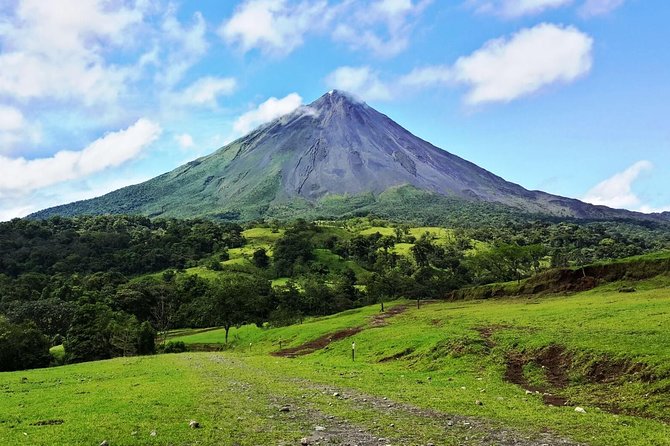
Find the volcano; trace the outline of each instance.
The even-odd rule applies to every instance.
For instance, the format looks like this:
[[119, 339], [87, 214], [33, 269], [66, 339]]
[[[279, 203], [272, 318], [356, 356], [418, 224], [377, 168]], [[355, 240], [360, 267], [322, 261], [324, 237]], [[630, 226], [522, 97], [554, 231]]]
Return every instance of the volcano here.
[[383, 200], [391, 194], [412, 195], [414, 205], [444, 206], [445, 201], [436, 198], [448, 198], [450, 203], [490, 204], [526, 214], [593, 219], [629, 218], [653, 218], [638, 213], [587, 204], [577, 200], [525, 189], [417, 137], [383, 114], [347, 93], [335, 90], [327, 93], [315, 101], [256, 129], [250, 133], [209, 155], [192, 161], [169, 172], [140, 184], [126, 187], [97, 198], [55, 207], [38, 212], [32, 217], [43, 218], [55, 215], [110, 214], [139, 214], [154, 217], [208, 217], [239, 220], [267, 217], [334, 216], [360, 213], [370, 210], [384, 214]]

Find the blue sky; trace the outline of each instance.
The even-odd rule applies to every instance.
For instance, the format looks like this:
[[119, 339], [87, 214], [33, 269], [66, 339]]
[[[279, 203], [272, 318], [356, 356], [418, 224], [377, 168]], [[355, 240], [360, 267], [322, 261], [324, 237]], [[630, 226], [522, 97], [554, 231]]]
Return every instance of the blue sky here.
[[333, 87], [351, 91], [422, 138], [525, 187], [617, 207], [646, 211], [670, 210], [670, 57], [669, 2], [658, 0], [271, 0], [166, 2], [150, 0], [0, 0], [0, 221], [21, 216], [45, 207], [91, 197], [153, 177], [194, 158], [211, 152], [260, 124], [315, 99]]

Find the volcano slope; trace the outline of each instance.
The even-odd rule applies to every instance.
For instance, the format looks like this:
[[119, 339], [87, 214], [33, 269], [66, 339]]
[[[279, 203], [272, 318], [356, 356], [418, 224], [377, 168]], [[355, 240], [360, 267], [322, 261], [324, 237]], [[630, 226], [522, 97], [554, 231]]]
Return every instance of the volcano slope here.
[[[304, 438], [312, 444], [473, 445], [670, 445], [670, 367], [670, 335], [667, 329], [670, 277], [661, 276], [636, 283], [615, 283], [569, 296], [430, 303], [417, 310], [407, 302], [388, 303], [387, 308], [405, 304], [408, 308], [378, 323], [379, 306], [367, 307], [282, 328], [264, 329], [246, 326], [232, 332], [229, 345], [224, 345], [222, 330], [180, 332], [178, 339], [190, 344], [218, 344], [222, 351], [119, 359], [48, 369], [0, 374], [0, 444], [82, 444], [183, 444], [217, 445], [298, 444]], [[271, 355], [284, 348], [293, 348], [353, 327], [354, 334], [326, 344], [319, 350], [292, 358]], [[356, 341], [357, 360], [351, 361], [350, 342]], [[622, 286], [637, 288], [636, 293], [618, 293]], [[200, 429], [189, 429], [191, 419], [200, 422]]]
[[666, 221], [663, 215], [647, 215], [586, 204], [576, 200], [525, 189], [417, 137], [383, 114], [343, 92], [331, 91], [313, 102], [256, 129], [247, 135], [218, 150], [141, 184], [129, 186], [100, 197], [43, 210], [32, 216], [39, 218], [88, 214], [137, 214], [167, 217], [204, 217], [238, 220], [248, 220], [263, 217], [296, 218], [330, 217], [374, 212], [381, 215], [433, 218], [467, 209], [467, 212], [507, 213], [512, 212], [549, 216], [597, 219], [632, 219]]

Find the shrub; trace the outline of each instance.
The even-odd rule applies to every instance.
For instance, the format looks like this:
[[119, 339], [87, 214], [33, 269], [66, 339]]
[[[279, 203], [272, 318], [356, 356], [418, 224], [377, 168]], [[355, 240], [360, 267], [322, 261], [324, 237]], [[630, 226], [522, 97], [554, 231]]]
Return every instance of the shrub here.
[[156, 347], [155, 343], [156, 331], [148, 321], [144, 321], [140, 326], [138, 331], [137, 346], [137, 353], [141, 355], [152, 354], [156, 352]]
[[229, 250], [224, 250], [219, 253], [219, 261], [224, 262], [230, 260], [230, 255], [228, 251]]
[[188, 349], [185, 343], [181, 341], [170, 341], [165, 344], [162, 348], [162, 352], [165, 353], [180, 353], [188, 351]]
[[215, 260], [213, 260], [209, 265], [209, 269], [213, 271], [222, 271], [223, 269], [220, 262]]

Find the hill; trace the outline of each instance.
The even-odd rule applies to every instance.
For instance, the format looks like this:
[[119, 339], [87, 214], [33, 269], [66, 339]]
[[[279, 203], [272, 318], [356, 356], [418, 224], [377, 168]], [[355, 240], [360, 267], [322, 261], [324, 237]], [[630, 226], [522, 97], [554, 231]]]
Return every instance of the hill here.
[[[393, 303], [388, 317], [379, 316], [379, 305], [367, 307], [282, 328], [264, 329], [247, 326], [232, 331], [228, 347], [224, 347], [224, 330], [174, 333], [183, 342], [215, 344], [224, 351], [116, 359], [43, 370], [0, 373], [0, 385], [4, 396], [0, 404], [0, 444], [86, 445], [108, 440], [110, 445], [196, 444], [299, 444], [302, 438], [319, 444], [520, 445], [662, 446], [670, 444], [668, 393], [670, 340], [664, 326], [670, 281], [666, 275], [651, 280], [611, 284], [572, 296], [425, 304], [419, 311], [403, 300]], [[638, 293], [618, 293], [620, 286], [636, 287]], [[350, 342], [356, 341], [356, 361], [351, 361]], [[296, 357], [281, 352], [296, 351], [306, 353]], [[192, 419], [201, 425], [195, 430], [188, 426]]]
[[342, 92], [331, 91], [310, 104], [260, 127], [243, 137], [209, 155], [190, 162], [172, 171], [143, 183], [123, 188], [98, 198], [51, 208], [32, 214], [37, 218], [86, 214], [139, 214], [155, 217], [205, 217], [235, 220], [247, 220], [263, 217], [293, 218], [298, 217], [328, 217], [374, 212], [391, 217], [400, 201], [404, 212], [432, 217], [457, 212], [464, 207], [490, 213], [512, 212], [550, 216], [596, 219], [634, 219], [665, 220], [660, 214], [652, 216], [583, 203], [577, 200], [525, 189], [417, 137], [378, 111]]

